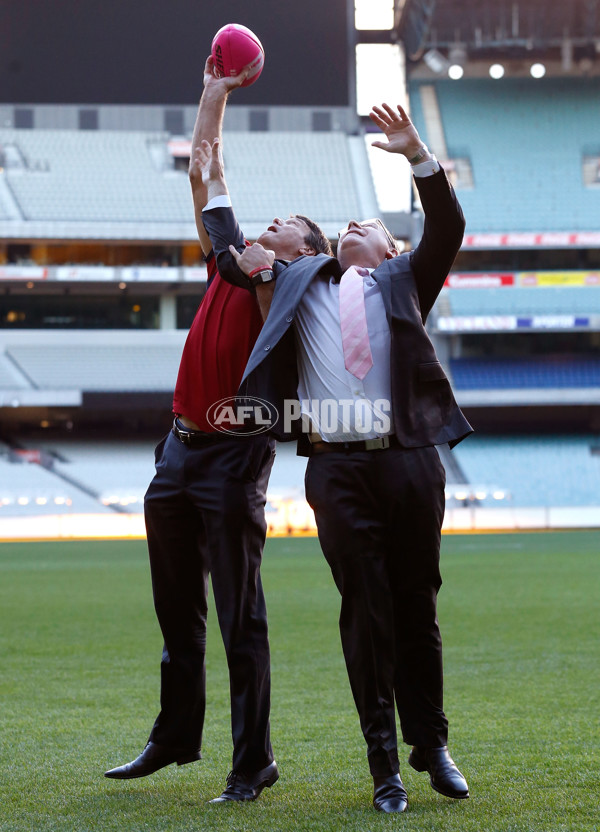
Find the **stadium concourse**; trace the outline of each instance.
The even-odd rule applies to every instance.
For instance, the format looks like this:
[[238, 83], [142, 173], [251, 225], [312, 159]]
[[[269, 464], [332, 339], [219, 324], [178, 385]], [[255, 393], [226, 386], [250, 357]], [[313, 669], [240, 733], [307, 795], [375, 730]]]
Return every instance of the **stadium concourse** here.
[[[427, 324], [437, 351], [475, 434], [453, 450], [440, 449], [447, 473], [446, 530], [600, 526], [600, 96], [599, 21], [583, 11], [596, 3], [544, 4], [536, 0], [458, 3], [459, 30], [449, 4], [408, 0], [396, 4], [394, 41], [406, 57], [406, 95], [419, 133], [450, 173], [468, 221], [464, 244]], [[153, 471], [153, 447], [169, 428], [172, 392], [185, 336], [205, 288], [206, 274], [194, 226], [187, 167], [196, 106], [53, 105], [11, 101], [0, 106], [0, 538], [143, 535], [141, 500]], [[381, 211], [369, 153], [372, 125], [349, 106], [245, 106], [241, 97], [226, 112], [224, 142], [228, 181], [242, 230], [251, 241], [281, 212], [305, 213], [319, 223], [334, 242], [348, 219], [381, 215], [407, 248], [420, 236], [419, 204], [408, 211]], [[314, 519], [303, 497], [304, 462], [290, 445], [280, 446], [269, 490], [268, 525], [274, 533], [314, 531]]]

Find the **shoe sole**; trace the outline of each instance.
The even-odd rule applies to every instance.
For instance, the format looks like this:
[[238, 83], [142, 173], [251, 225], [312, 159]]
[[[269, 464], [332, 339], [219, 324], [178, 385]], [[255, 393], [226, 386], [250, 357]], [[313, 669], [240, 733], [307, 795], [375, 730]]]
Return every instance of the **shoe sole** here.
[[470, 796], [468, 792], [465, 794], [450, 794], [442, 791], [434, 785], [430, 778], [430, 784], [433, 789], [438, 793], [448, 798], [455, 799], [466, 799]]
[[279, 772], [277, 772], [265, 781], [261, 787], [261, 792], [264, 787], [265, 787], [269, 788], [275, 784], [279, 778]]
[[264, 788], [269, 788], [275, 784], [279, 778], [279, 772], [277, 772], [261, 784], [257, 785], [256, 790], [256, 795], [252, 798], [249, 799], [250, 801], [255, 800], [259, 797]]
[[177, 766], [181, 766], [198, 761], [196, 757], [188, 759], [184, 759], [170, 762], [156, 768], [151, 771], [146, 771], [142, 773], [124, 774], [113, 774], [106, 771], [104, 776], [110, 779], [118, 779], [122, 780], [131, 779], [137, 779], [151, 775], [164, 768], [176, 762]]
[[391, 811], [386, 810], [379, 806], [373, 804], [375, 809], [383, 814], [397, 814], [406, 813], [408, 809], [408, 803], [402, 809]]

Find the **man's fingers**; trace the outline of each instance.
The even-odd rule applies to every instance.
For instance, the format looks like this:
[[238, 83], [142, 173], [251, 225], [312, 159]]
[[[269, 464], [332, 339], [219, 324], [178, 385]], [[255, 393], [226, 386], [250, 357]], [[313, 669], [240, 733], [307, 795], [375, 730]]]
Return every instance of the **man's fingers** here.
[[[371, 117], [379, 119], [379, 124], [384, 126], [380, 129], [383, 129], [391, 125], [394, 119], [397, 119], [397, 115], [393, 114], [394, 117], [392, 118], [389, 113], [380, 107], [375, 105], [372, 109]], [[386, 105], [382, 105], [383, 107], [388, 106]]]
[[204, 161], [210, 157], [211, 151], [211, 147], [210, 143], [206, 140], [202, 140], [196, 148], [195, 151], [195, 155], [200, 158]]
[[219, 138], [214, 138], [211, 148], [211, 152], [212, 160], [221, 163], [222, 158], [221, 147]]
[[412, 125], [410, 118], [402, 106], [398, 104], [396, 110], [386, 103], [382, 103], [381, 107], [374, 105], [372, 111], [369, 115], [372, 121], [384, 132], [388, 134], [392, 131], [408, 128]]
[[375, 105], [372, 107], [372, 111], [378, 118], [387, 122], [389, 120], [388, 117], [387, 113], [382, 110], [379, 106]]
[[251, 69], [251, 64], [247, 64], [236, 76], [227, 76], [226, 81], [227, 85], [230, 89], [234, 89], [241, 86], [248, 77]]
[[382, 131], [388, 126], [388, 122], [381, 118], [376, 112], [372, 112], [369, 114], [371, 119]]
[[229, 250], [232, 255], [236, 261], [237, 262], [241, 259], [241, 255], [233, 245], [229, 245]]
[[251, 68], [251, 64], [248, 64], [241, 70], [237, 77], [241, 82], [245, 81], [247, 78], [250, 72]]
[[194, 153], [194, 162], [203, 167], [209, 157], [209, 149], [203, 147], [199, 145], [195, 148]]
[[373, 142], [372, 141], [372, 146], [375, 147], [380, 148], [387, 151], [389, 150], [389, 144], [377, 141]]

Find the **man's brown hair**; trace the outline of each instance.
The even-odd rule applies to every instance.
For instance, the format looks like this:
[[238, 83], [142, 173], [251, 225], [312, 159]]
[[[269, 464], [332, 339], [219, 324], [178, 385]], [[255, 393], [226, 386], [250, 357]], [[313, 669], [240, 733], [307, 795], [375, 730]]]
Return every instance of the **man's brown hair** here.
[[333, 257], [333, 251], [329, 240], [320, 227], [310, 219], [303, 215], [294, 215], [307, 225], [310, 233], [305, 238], [306, 245], [310, 247], [317, 253], [324, 253]]

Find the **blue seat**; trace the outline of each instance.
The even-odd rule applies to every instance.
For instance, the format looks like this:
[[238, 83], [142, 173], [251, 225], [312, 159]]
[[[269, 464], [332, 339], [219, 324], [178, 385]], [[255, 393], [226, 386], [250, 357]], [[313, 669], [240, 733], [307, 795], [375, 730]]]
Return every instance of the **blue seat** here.
[[594, 448], [600, 449], [600, 435], [498, 436], [480, 436], [476, 434], [457, 446], [453, 452], [469, 482], [480, 487], [492, 486], [509, 494], [509, 499], [496, 500], [490, 490], [482, 502], [487, 506], [539, 507], [544, 506], [595, 506], [600, 504], [600, 458], [593, 452]]
[[483, 390], [496, 389], [508, 389], [600, 387], [600, 358], [582, 357], [561, 357], [537, 358], [457, 358], [450, 359], [450, 366], [455, 389], [479, 389]]

